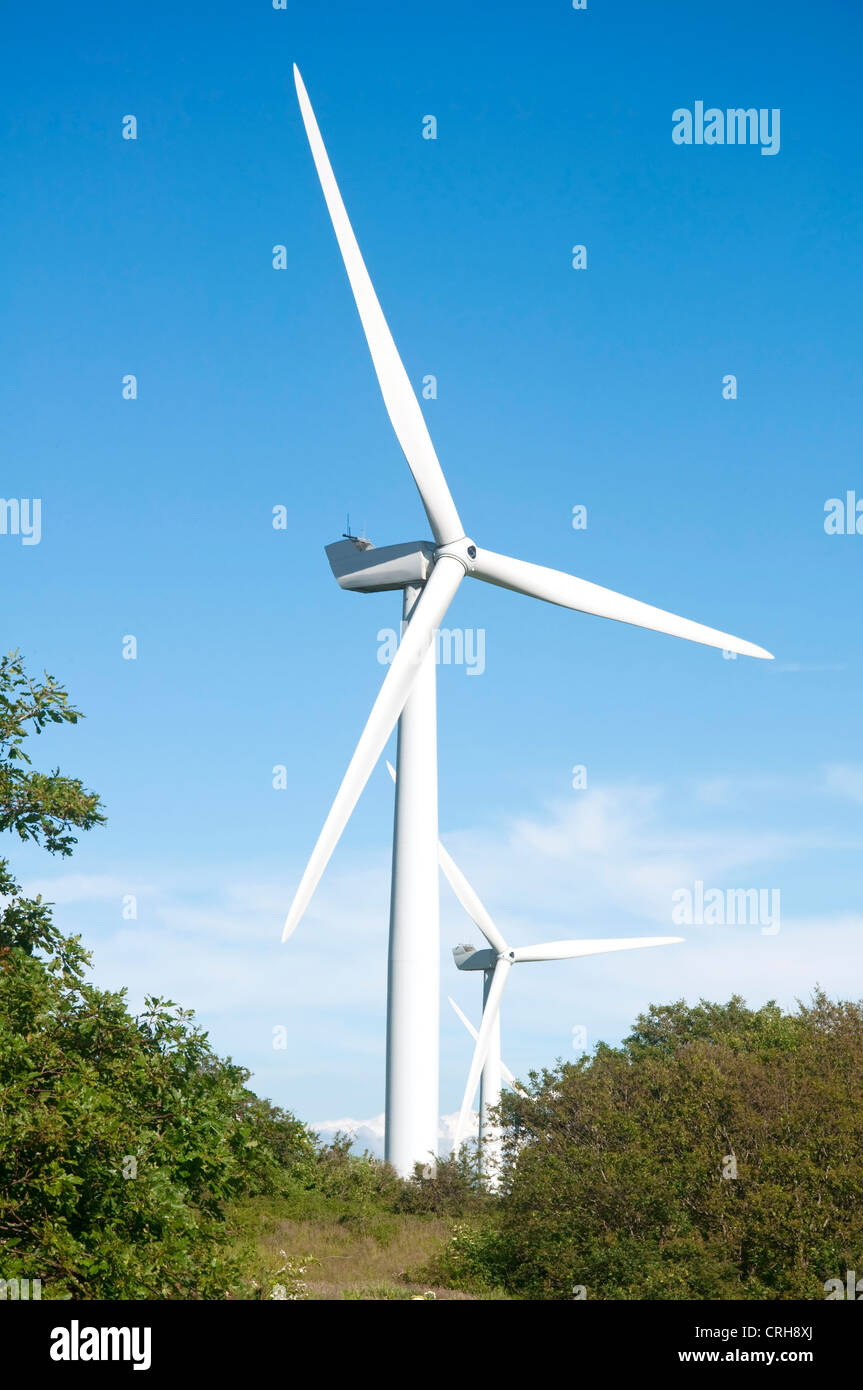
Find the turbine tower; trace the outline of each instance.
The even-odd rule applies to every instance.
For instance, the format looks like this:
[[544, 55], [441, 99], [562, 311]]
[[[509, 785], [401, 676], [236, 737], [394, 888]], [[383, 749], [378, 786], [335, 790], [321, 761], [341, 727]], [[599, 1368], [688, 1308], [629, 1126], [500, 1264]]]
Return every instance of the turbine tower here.
[[369, 777], [398, 721], [398, 771], [394, 832], [388, 982], [386, 1157], [402, 1175], [412, 1173], [415, 1163], [427, 1164], [436, 1152], [438, 1123], [439, 917], [437, 894], [437, 785], [434, 635], [465, 575], [567, 608], [674, 635], [739, 654], [769, 658], [765, 649], [564, 573], [479, 548], [466, 534], [439, 463], [418, 402], [396, 348], [354, 236], [304, 84], [295, 65], [294, 76], [304, 127], [389, 417], [417, 486], [434, 540], [374, 548], [369, 542], [346, 538], [326, 548], [330, 563], [341, 588], [362, 592], [403, 591], [403, 635], [296, 892], [284, 926], [283, 941], [296, 929]]

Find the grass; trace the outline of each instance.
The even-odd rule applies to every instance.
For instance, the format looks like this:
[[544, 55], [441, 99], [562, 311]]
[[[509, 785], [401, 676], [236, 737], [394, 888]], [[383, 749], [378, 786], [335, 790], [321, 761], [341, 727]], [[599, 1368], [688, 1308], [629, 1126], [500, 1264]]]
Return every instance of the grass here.
[[247, 1264], [253, 1281], [251, 1297], [269, 1299], [281, 1283], [286, 1298], [334, 1301], [472, 1300], [474, 1295], [425, 1281], [421, 1272], [433, 1262], [451, 1238], [452, 1222], [439, 1217], [374, 1212], [345, 1217], [343, 1212], [323, 1212], [319, 1201], [312, 1202], [312, 1212], [297, 1212], [297, 1203], [288, 1200], [254, 1199], [232, 1209], [229, 1222], [235, 1233], [236, 1251]]

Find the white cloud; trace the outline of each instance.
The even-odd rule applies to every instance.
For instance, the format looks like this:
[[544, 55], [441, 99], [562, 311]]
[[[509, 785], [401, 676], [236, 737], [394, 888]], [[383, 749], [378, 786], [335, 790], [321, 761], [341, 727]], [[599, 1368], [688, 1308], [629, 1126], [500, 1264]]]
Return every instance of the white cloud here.
[[[345, 1119], [312, 1123], [309, 1127], [325, 1140], [331, 1140], [337, 1133], [348, 1134], [352, 1137], [354, 1150], [358, 1152], [368, 1151], [378, 1158], [384, 1158], [385, 1136], [385, 1119], [384, 1112], [367, 1120]], [[459, 1112], [455, 1111], [450, 1114], [440, 1116], [438, 1126], [439, 1156], [445, 1156], [451, 1152]], [[471, 1112], [467, 1128], [466, 1138], [476, 1138], [478, 1134], [478, 1113]]]
[[[504, 1057], [517, 1076], [573, 1055], [574, 1028], [584, 1026], [590, 1047], [600, 1038], [616, 1042], [650, 1002], [741, 994], [755, 1005], [774, 995], [787, 1006], [819, 981], [831, 994], [847, 994], [851, 963], [860, 958], [863, 919], [839, 898], [829, 910], [812, 907], [831, 880], [828, 854], [861, 842], [805, 827], [814, 807], [810, 789], [798, 786], [799, 811], [793, 815], [794, 780], [776, 787], [766, 778], [756, 815], [744, 795], [730, 808], [699, 795], [698, 786], [617, 785], [582, 791], [529, 817], [443, 833], [443, 839], [512, 945], [572, 936], [679, 935], [671, 920], [672, 892], [701, 879], [707, 886], [782, 889], [782, 924], [778, 936], [763, 936], [756, 927], [689, 928], [683, 946], [517, 968], [512, 973], [502, 1010]], [[63, 875], [39, 883], [65, 930], [80, 930], [94, 951], [98, 984], [128, 987], [133, 1008], [150, 992], [166, 995], [196, 1009], [217, 1048], [253, 1069], [257, 1089], [301, 1115], [374, 1115], [383, 1102], [389, 873], [388, 846], [371, 854], [339, 853], [295, 934], [284, 946], [278, 937], [296, 877], [271, 868], [188, 866], [182, 875], [138, 869], [138, 920], [122, 922], [118, 906], [134, 877], [120, 869], [101, 877]], [[482, 941], [445, 884], [442, 888], [442, 995], [452, 994], [475, 1024], [482, 1008], [479, 980], [455, 971], [450, 952], [459, 940]], [[459, 1103], [471, 1052], [471, 1042], [445, 1005], [441, 1020], [443, 1108]], [[846, 768], [812, 780], [847, 794], [858, 785]], [[350, 1121], [369, 1132], [363, 1136], [373, 1148], [372, 1121]], [[808, 892], [799, 895], [799, 875], [808, 864]], [[284, 1028], [285, 1047], [273, 1047], [275, 1028]]]
[[718, 828], [696, 828], [701, 818], [687, 805], [656, 787], [622, 786], [575, 794], [576, 800], [551, 804], [541, 819], [519, 820], [497, 833], [465, 832], [444, 838], [482, 895], [486, 884], [493, 885], [496, 903], [506, 903], [506, 914], [525, 929], [539, 917], [571, 923], [580, 929], [590, 920], [610, 925], [616, 913], [671, 927], [671, 893], [698, 880], [736, 887], [746, 875], [753, 886], [774, 886], [778, 865], [801, 852], [833, 849], [834, 841], [822, 832], [801, 831], [787, 832], [745, 828], [738, 820]]
[[89, 875], [68, 873], [49, 878], [41, 878], [27, 881], [25, 892], [31, 895], [39, 894], [57, 904], [114, 900], [120, 904], [124, 896], [131, 893], [135, 894], [148, 891], [145, 885], [114, 875]]

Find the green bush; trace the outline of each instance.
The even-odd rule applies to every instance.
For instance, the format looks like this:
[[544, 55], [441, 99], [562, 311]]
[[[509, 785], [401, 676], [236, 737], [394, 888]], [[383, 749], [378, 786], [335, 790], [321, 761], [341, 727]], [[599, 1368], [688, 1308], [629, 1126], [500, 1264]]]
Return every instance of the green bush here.
[[0, 1269], [5, 1277], [41, 1277], [44, 1297], [225, 1297], [241, 1276], [225, 1253], [222, 1204], [243, 1194], [280, 1192], [292, 1173], [311, 1169], [314, 1153], [311, 1136], [291, 1117], [273, 1109], [245, 1089], [246, 1071], [217, 1057], [189, 1015], [166, 1001], [151, 999], [140, 1018], [130, 1016], [122, 996], [89, 986], [56, 961], [48, 964], [15, 947], [6, 948], [0, 969]]
[[863, 1224], [857, 1167], [863, 1146], [863, 1005], [832, 1002], [818, 991], [810, 1004], [786, 1015], [773, 1003], [753, 1012], [736, 996], [727, 1005], [678, 1003], [648, 1010], [620, 1049], [600, 1045], [593, 1056], [534, 1077], [529, 1098], [507, 1093], [504, 1105], [509, 1167], [495, 1222], [460, 1257], [464, 1278], [501, 1283], [519, 1298], [570, 1299], [581, 1285], [590, 1299], [823, 1299], [825, 1280], [860, 1266], [863, 1255]]

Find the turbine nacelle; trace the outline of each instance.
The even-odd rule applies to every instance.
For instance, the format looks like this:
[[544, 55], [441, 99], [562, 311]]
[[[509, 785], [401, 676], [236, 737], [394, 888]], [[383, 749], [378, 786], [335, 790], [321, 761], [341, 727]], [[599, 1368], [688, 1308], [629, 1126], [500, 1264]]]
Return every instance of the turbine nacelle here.
[[500, 954], [496, 951], [488, 948], [480, 949], [468, 944], [461, 944], [453, 948], [453, 956], [457, 969], [465, 971], [479, 971], [492, 970], [496, 964]]
[[400, 590], [412, 585], [423, 586], [428, 578], [435, 560], [436, 548], [432, 542], [416, 541], [376, 548], [366, 541], [364, 549], [360, 549], [353, 538], [346, 538], [325, 547], [331, 569], [340, 586], [346, 590], [368, 593]]
[[369, 593], [389, 591], [424, 585], [436, 561], [448, 556], [459, 561], [466, 573], [473, 572], [478, 552], [476, 546], [467, 536], [443, 546], [435, 546], [432, 542], [417, 541], [377, 548], [364, 538], [346, 537], [325, 547], [330, 566], [340, 586], [346, 590]]

